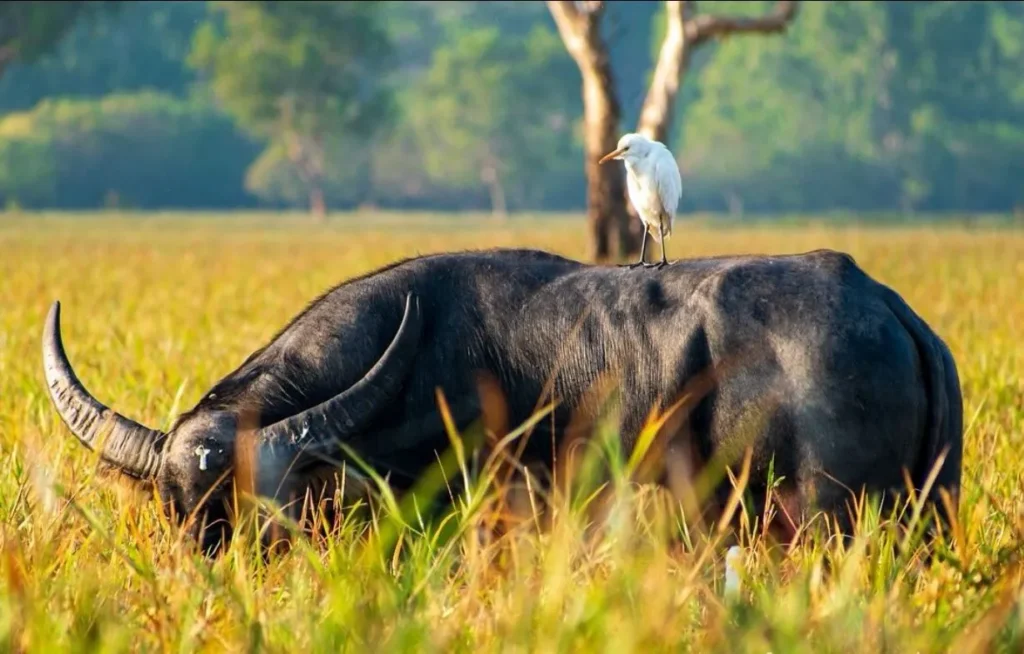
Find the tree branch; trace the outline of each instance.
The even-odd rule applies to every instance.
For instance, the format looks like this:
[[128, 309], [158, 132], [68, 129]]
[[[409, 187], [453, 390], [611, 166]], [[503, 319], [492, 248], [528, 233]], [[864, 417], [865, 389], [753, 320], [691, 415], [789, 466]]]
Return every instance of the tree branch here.
[[674, 102], [687, 68], [690, 53], [697, 47], [713, 38], [718, 38], [735, 33], [760, 33], [765, 34], [782, 32], [797, 14], [797, 2], [780, 0], [769, 14], [753, 18], [709, 15], [695, 15], [696, 1], [666, 1], [666, 31], [650, 86], [642, 108], [637, 131], [649, 138], [663, 142], [667, 138]]
[[581, 22], [582, 18], [574, 2], [550, 0], [546, 3], [555, 22], [565, 47], [572, 57], [580, 64], [580, 60], [584, 46]]
[[699, 15], [685, 21], [686, 40], [694, 47], [714, 38], [718, 38], [736, 33], [759, 33], [763, 34], [782, 33], [795, 18], [797, 14], [798, 3], [794, 0], [779, 0], [771, 12], [763, 16], [753, 18], [732, 16]]
[[682, 1], [666, 1], [666, 30], [651, 83], [642, 107], [637, 131], [650, 139], [663, 141], [667, 132], [668, 115], [671, 111], [686, 64], [688, 53], [687, 40], [685, 30], [685, 14], [689, 12]]
[[597, 28], [604, 10], [604, 2], [597, 1], [579, 2], [568, 0], [548, 0], [547, 5], [554, 20], [566, 49], [583, 71], [592, 66], [591, 49], [588, 42], [592, 39]]
[[587, 179], [587, 203], [594, 258], [599, 261], [608, 260], [617, 244], [620, 255], [639, 251], [639, 240], [630, 229], [631, 221], [625, 209], [624, 180], [621, 167], [599, 165], [598, 160], [616, 147], [621, 114], [607, 46], [600, 31], [605, 2], [561, 2], [548, 0], [547, 4], [566, 49], [575, 61], [581, 73], [584, 122], [585, 171]]

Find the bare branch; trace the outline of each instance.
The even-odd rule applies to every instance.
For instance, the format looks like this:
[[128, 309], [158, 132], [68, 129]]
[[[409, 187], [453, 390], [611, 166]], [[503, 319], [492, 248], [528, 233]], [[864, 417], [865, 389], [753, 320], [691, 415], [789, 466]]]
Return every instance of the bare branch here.
[[711, 39], [734, 33], [758, 33], [765, 34], [782, 32], [797, 14], [797, 1], [778, 1], [770, 13], [760, 17], [752, 18], [708, 15], [695, 15], [696, 1], [670, 1], [666, 3], [666, 31], [650, 87], [643, 105], [637, 131], [654, 140], [664, 141], [667, 137], [675, 99], [688, 65], [689, 55], [695, 48]]
[[604, 10], [604, 2], [600, 0], [580, 0], [579, 2], [575, 3], [584, 14], [590, 15], [599, 14]]
[[584, 42], [581, 23], [582, 17], [574, 1], [549, 0], [547, 4], [565, 46], [570, 55], [582, 66], [581, 59]]
[[565, 48], [582, 70], [587, 65], [587, 14], [581, 12], [578, 4], [570, 0], [549, 0], [548, 9], [558, 28], [558, 33], [562, 38]]
[[685, 30], [684, 3], [680, 1], [670, 1], [666, 3], [666, 30], [651, 83], [642, 108], [637, 131], [651, 139], [663, 141], [667, 130], [668, 115], [671, 111], [685, 67], [688, 52]]
[[547, 4], [550, 12], [555, 22], [566, 49], [584, 72], [593, 66], [591, 42], [594, 38], [604, 11], [604, 2], [585, 2], [548, 0]]
[[768, 34], [784, 32], [787, 27], [797, 16], [798, 3], [794, 0], [780, 0], [769, 14], [753, 18], [733, 16], [699, 15], [685, 21], [686, 39], [692, 48], [711, 39], [725, 36], [736, 33], [753, 33]]

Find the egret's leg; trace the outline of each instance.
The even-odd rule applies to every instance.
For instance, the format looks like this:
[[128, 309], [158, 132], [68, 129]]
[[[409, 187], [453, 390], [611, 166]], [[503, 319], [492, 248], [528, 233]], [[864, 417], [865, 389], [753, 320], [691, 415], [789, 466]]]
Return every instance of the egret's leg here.
[[661, 262], [659, 267], [662, 267], [668, 265], [666, 253], [666, 243], [664, 231], [664, 223], [659, 221], [659, 228], [661, 236], [661, 239], [660, 243], [661, 247]]
[[651, 264], [643, 264], [648, 268], [661, 268], [668, 265], [665, 250], [665, 240], [663, 224], [659, 224], [659, 231], [661, 238], [661, 260], [659, 263]]
[[638, 263], [628, 264], [624, 264], [621, 266], [633, 269], [644, 264], [645, 253], [648, 235], [648, 231], [645, 225], [640, 255]]

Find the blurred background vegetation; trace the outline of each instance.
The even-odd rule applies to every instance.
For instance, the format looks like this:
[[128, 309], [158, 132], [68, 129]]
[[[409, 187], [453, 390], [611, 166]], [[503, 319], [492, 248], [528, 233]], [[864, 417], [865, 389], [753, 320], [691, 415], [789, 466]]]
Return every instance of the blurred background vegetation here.
[[[587, 206], [580, 75], [544, 2], [195, 2], [55, 3], [5, 2], [0, 10], [0, 208], [228, 209], [293, 207], [338, 210], [371, 207], [394, 210], [577, 211]], [[681, 210], [754, 214], [792, 212], [1014, 212], [1024, 205], [1024, 2], [806, 2], [783, 36], [735, 36], [695, 51], [675, 104], [668, 142], [680, 162], [685, 188]], [[621, 110], [621, 133], [635, 128], [664, 32], [664, 2], [609, 2], [601, 23]], [[700, 2], [700, 12], [758, 15], [770, 2]]]

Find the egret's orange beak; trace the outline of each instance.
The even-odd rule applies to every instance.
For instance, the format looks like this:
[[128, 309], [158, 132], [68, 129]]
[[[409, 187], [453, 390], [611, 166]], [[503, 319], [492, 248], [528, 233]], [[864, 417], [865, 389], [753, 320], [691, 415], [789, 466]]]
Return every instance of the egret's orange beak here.
[[625, 152], [627, 148], [619, 148], [607, 154], [599, 160], [599, 164], [603, 164], [617, 157]]

